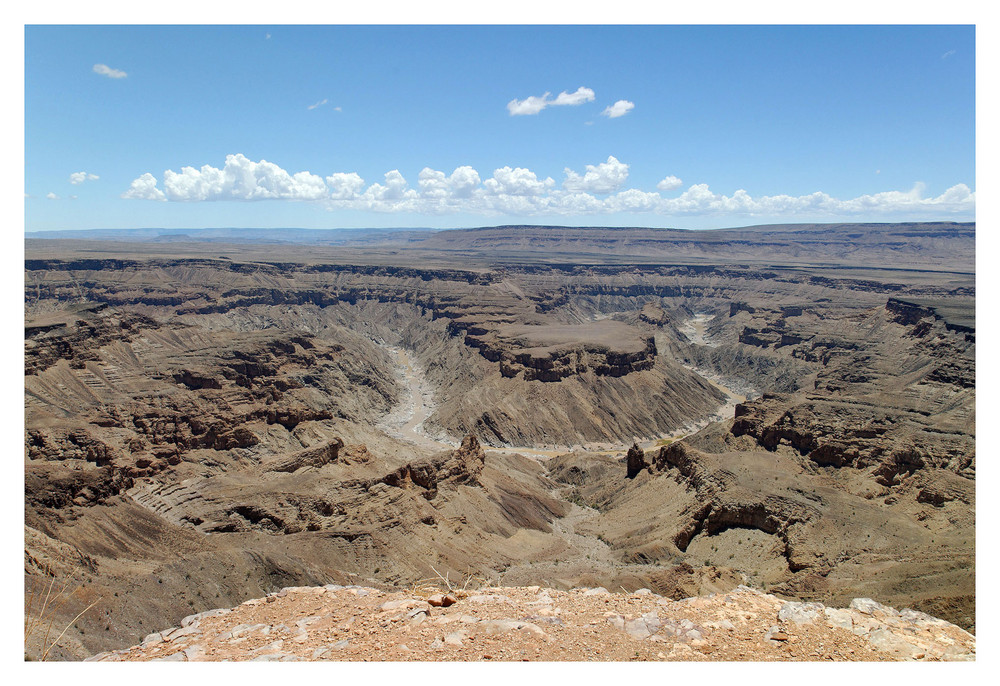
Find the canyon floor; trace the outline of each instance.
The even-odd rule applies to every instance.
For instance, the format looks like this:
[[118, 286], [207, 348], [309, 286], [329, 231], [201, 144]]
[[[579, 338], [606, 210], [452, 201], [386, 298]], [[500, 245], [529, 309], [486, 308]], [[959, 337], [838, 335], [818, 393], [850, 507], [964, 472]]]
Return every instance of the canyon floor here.
[[[545, 592], [568, 608], [582, 587], [611, 589], [604, 601], [625, 626], [652, 611], [665, 627], [667, 604], [695, 597], [765, 602], [776, 617], [784, 601], [848, 608], [855, 597], [937, 618], [975, 634], [975, 226], [943, 223], [761, 227], [716, 232], [552, 227], [515, 227], [386, 235], [353, 243], [307, 244], [199, 241], [195, 235], [159, 241], [28, 239], [25, 263], [24, 571], [28, 659], [76, 660], [130, 647], [193, 614], [220, 608], [257, 612], [255, 601], [286, 587], [366, 588], [368, 603], [463, 578], [527, 604]], [[739, 657], [737, 639], [728, 647], [712, 642], [713, 654], [650, 642], [640, 659], [756, 659], [789, 654], [782, 639]], [[484, 659], [474, 630], [453, 641], [418, 630], [407, 659]], [[847, 631], [818, 648], [804, 638], [795, 659], [897, 659]], [[530, 622], [547, 636], [570, 630], [519, 607], [516, 613], [476, 620]], [[552, 659], [634, 659], [624, 644], [600, 655], [545, 653]], [[624, 632], [607, 617], [589, 616], [579, 626]], [[36, 627], [68, 627], [55, 645]], [[778, 620], [752, 630], [755, 646]], [[495, 659], [522, 659], [513, 646]]]

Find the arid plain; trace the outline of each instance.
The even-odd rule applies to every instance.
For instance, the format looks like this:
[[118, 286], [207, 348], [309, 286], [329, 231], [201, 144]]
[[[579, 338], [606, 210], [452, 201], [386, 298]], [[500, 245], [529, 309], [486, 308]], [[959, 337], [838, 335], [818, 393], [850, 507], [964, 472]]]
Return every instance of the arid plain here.
[[[51, 586], [80, 589], [47, 620], [68, 630], [49, 658], [76, 659], [134, 644], [198, 611], [230, 607], [288, 586], [361, 585], [391, 592], [442, 580], [512, 587], [647, 589], [675, 600], [748, 586], [777, 596], [844, 607], [858, 597], [926, 612], [975, 633], [975, 224], [918, 223], [766, 226], [714, 231], [517, 226], [433, 232], [289, 232], [282, 242], [241, 231], [25, 240], [25, 591], [37, 599]], [[45, 648], [42, 636], [28, 636], [26, 654], [36, 659]]]

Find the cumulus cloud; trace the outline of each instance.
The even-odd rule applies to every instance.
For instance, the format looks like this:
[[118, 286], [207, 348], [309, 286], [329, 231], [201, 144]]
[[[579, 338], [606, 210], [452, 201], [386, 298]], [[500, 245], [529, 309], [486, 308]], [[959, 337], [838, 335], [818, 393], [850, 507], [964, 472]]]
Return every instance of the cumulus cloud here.
[[634, 103], [626, 100], [618, 100], [612, 105], [604, 109], [601, 114], [610, 118], [617, 118], [623, 116], [634, 108]]
[[580, 191], [603, 194], [614, 192], [624, 184], [628, 177], [629, 165], [619, 162], [614, 156], [609, 156], [606, 162], [596, 165], [586, 165], [586, 172], [582, 177], [568, 167], [564, 171], [567, 177], [563, 184], [564, 188], [569, 191]]
[[165, 195], [157, 186], [157, 180], [151, 173], [145, 173], [131, 182], [130, 189], [121, 195], [122, 198], [131, 199], [140, 199], [162, 201], [168, 200]]
[[380, 212], [415, 211], [418, 209], [417, 205], [420, 195], [417, 191], [409, 187], [408, 182], [398, 170], [392, 170], [384, 175], [385, 184], [374, 183], [365, 190], [358, 198], [358, 202], [350, 206]]
[[541, 96], [530, 96], [523, 100], [513, 99], [507, 103], [507, 108], [511, 116], [526, 115], [534, 115], [546, 108], [549, 103], [547, 99], [551, 93], [547, 92]]
[[93, 67], [93, 71], [98, 74], [106, 76], [114, 79], [118, 79], [127, 77], [127, 73], [124, 71], [112, 68], [104, 64], [95, 64]]
[[665, 192], [674, 190], [681, 187], [683, 184], [682, 180], [675, 176], [671, 175], [666, 177], [656, 184], [657, 189]]
[[509, 196], [538, 196], [555, 186], [554, 180], [550, 178], [539, 180], [535, 173], [525, 168], [513, 168], [506, 166], [495, 170], [492, 178], [486, 180], [483, 185], [489, 194]]
[[975, 211], [975, 193], [965, 184], [956, 184], [939, 195], [927, 197], [925, 185], [917, 183], [907, 191], [891, 190], [842, 200], [819, 191], [802, 196], [778, 195], [752, 196], [743, 188], [728, 195], [713, 192], [707, 184], [693, 184], [675, 197], [665, 197], [660, 193], [681, 188], [681, 179], [669, 175], [656, 184], [656, 191], [626, 187], [630, 167], [613, 156], [598, 164], [586, 165], [583, 175], [566, 167], [566, 178], [560, 187], [551, 177], [541, 178], [529, 168], [503, 166], [484, 179], [473, 166], [459, 166], [450, 173], [425, 167], [418, 174], [414, 188], [397, 168], [386, 173], [382, 182], [368, 184], [357, 172], [336, 172], [323, 177], [304, 171], [293, 174], [266, 160], [255, 162], [240, 154], [229, 155], [222, 169], [206, 165], [198, 169], [184, 166], [180, 172], [166, 170], [162, 190], [149, 172], [135, 179], [122, 198], [177, 202], [285, 200], [311, 201], [332, 210], [341, 209], [430, 214], [461, 213], [485, 215], [551, 216], [597, 215], [619, 213], [646, 213], [670, 216], [716, 215], [722, 217], [825, 217], [836, 218], [889, 216], [936, 219], [946, 216], [971, 216]]
[[320, 101], [319, 101], [314, 104], [307, 107], [308, 110], [312, 110], [317, 108], [327, 103], [328, 99], [325, 98]]
[[335, 173], [325, 178], [331, 190], [331, 197], [335, 199], [344, 200], [355, 198], [359, 196], [364, 187], [364, 180], [356, 173]]
[[450, 176], [446, 177], [444, 172], [435, 170], [425, 167], [418, 176], [421, 197], [429, 199], [461, 199], [470, 198], [481, 182], [478, 172], [470, 166], [463, 166], [454, 170]]
[[98, 180], [99, 176], [94, 174], [81, 171], [70, 174], [69, 180], [72, 185], [79, 185], [89, 180]]
[[559, 106], [565, 105], [574, 106], [595, 100], [595, 93], [592, 89], [580, 86], [573, 94], [562, 92], [549, 104]]
[[48, 199], [53, 200], [59, 199], [59, 196], [57, 195], [53, 192], [48, 192], [45, 197]]
[[706, 184], [695, 184], [677, 198], [662, 200], [657, 209], [660, 214], [731, 214], [768, 216], [799, 215], [803, 214], [839, 216], [861, 215], [933, 213], [936, 217], [939, 213], [973, 212], [975, 207], [975, 195], [964, 183], [953, 186], [939, 196], [928, 198], [923, 197], [924, 186], [918, 183], [908, 192], [890, 191], [841, 200], [822, 192], [799, 196], [777, 195], [754, 198], [741, 188], [730, 196], [713, 193]]
[[507, 103], [508, 112], [512, 116], [537, 114], [549, 106], [575, 106], [595, 100], [595, 94], [592, 89], [582, 86], [572, 93], [562, 92], [554, 99], [549, 98], [551, 92], [546, 92], [541, 96], [530, 96], [523, 100], [514, 99]]
[[181, 201], [285, 199], [294, 200], [317, 200], [328, 196], [328, 190], [322, 178], [308, 172], [289, 173], [277, 165], [263, 160], [255, 163], [241, 154], [227, 155], [224, 167], [219, 169], [206, 164], [199, 169], [184, 166], [179, 173], [168, 169], [164, 174], [164, 191], [170, 200]]

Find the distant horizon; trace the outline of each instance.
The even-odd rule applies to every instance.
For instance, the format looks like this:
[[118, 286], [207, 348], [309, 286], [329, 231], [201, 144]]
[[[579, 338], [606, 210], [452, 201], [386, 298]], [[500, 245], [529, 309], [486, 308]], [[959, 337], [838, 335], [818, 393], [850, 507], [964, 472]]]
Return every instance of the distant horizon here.
[[201, 227], [158, 227], [154, 226], [130, 227], [25, 230], [26, 237], [36, 234], [79, 234], [103, 232], [149, 232], [158, 231], [178, 234], [189, 231], [227, 231], [278, 232], [282, 231], [321, 232], [357, 232], [361, 231], [388, 232], [426, 231], [431, 232], [513, 228], [604, 229], [640, 229], [674, 231], [722, 231], [784, 226], [869, 225], [940, 224], [975, 225], [976, 220], [958, 221], [951, 219], [907, 221], [836, 221], [814, 222], [774, 222], [713, 227], [709, 228], [665, 227], [637, 225], [567, 224], [539, 223], [490, 224], [456, 227], [404, 226], [386, 227], [372, 227], [368, 226], [323, 228], [287, 226], [281, 227], [221, 226]]

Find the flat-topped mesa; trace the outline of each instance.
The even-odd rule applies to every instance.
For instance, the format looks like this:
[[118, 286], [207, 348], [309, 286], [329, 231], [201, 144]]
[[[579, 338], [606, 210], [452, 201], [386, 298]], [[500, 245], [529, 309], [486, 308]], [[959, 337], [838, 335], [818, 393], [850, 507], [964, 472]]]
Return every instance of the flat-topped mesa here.
[[640, 320], [649, 324], [660, 327], [666, 325], [670, 320], [665, 310], [661, 307], [653, 303], [647, 303], [642, 308], [639, 315]]
[[651, 369], [654, 365], [657, 352], [654, 338], [622, 322], [605, 320], [585, 324], [521, 325], [499, 326], [480, 335], [466, 335], [466, 344], [478, 349], [481, 355], [491, 361], [500, 363], [500, 373], [507, 378], [521, 377], [527, 381], [557, 382], [565, 378], [590, 372], [598, 376], [620, 377], [635, 372]]
[[656, 348], [651, 336], [642, 351], [627, 353], [610, 350], [606, 347], [581, 344], [577, 347], [553, 351], [541, 356], [526, 352], [515, 354], [504, 351], [500, 356], [502, 376], [512, 378], [522, 374], [525, 381], [534, 381], [555, 382], [571, 376], [591, 372], [598, 376], [621, 377], [631, 373], [651, 369], [655, 363]]

